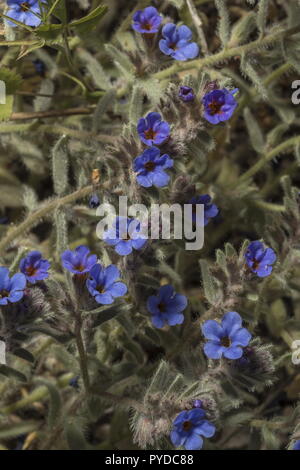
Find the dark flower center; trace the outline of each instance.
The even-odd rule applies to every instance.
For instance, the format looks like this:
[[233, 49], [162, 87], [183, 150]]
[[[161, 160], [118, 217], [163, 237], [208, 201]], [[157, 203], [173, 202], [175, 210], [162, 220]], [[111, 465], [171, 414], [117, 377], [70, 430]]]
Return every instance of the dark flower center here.
[[101, 294], [103, 294], [105, 291], [105, 289], [103, 285], [98, 285], [100, 286], [97, 286], [96, 290]]
[[155, 139], [156, 135], [156, 132], [151, 128], [147, 130], [144, 133], [145, 138], [151, 140]]
[[192, 422], [190, 421], [184, 421], [182, 426], [184, 431], [188, 432], [192, 427]]
[[170, 43], [169, 46], [169, 48], [175, 50], [173, 51], [177, 50], [177, 43]]
[[258, 260], [254, 259], [252, 260], [253, 262], [252, 268], [255, 270], [257, 270], [259, 268], [260, 262]]
[[128, 232], [124, 232], [121, 236], [120, 234], [120, 239], [124, 241], [128, 241], [131, 240], [130, 234]]
[[146, 22], [142, 24], [142, 28], [149, 31], [150, 29], [151, 31], [152, 27], [151, 23], [147, 22]]
[[160, 302], [157, 307], [159, 307], [157, 308], [161, 311], [159, 312], [164, 312], [166, 308], [165, 303], [161, 302]]
[[144, 166], [144, 168], [148, 171], [152, 171], [154, 170], [156, 165], [155, 164], [153, 161], [151, 161], [147, 162]]
[[211, 115], [220, 114], [222, 113], [222, 111], [221, 109], [224, 103], [222, 102], [216, 101], [212, 101], [212, 102], [208, 104], [208, 105], [210, 112]]
[[26, 274], [29, 276], [34, 276], [36, 274], [37, 270], [34, 266], [30, 266], [26, 268]]
[[222, 346], [227, 348], [230, 347], [231, 343], [231, 339], [230, 341], [229, 337], [223, 337], [221, 340], [221, 344]]
[[81, 272], [84, 271], [85, 267], [81, 264], [79, 264], [75, 266], [75, 268], [76, 270]]
[[0, 291], [0, 298], [4, 298], [8, 297], [10, 293], [9, 292], [9, 291], [3, 289], [3, 290]]
[[29, 10], [30, 8], [30, 6], [28, 2], [24, 2], [20, 4], [20, 7], [23, 12], [24, 10], [24, 12]]

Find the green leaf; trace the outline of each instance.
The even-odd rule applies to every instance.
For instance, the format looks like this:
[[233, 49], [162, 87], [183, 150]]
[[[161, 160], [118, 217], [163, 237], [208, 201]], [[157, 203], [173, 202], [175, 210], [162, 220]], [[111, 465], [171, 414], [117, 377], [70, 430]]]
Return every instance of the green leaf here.
[[17, 370], [6, 365], [2, 364], [0, 366], [0, 374], [4, 375], [9, 378], [17, 379], [18, 380], [26, 383], [27, 381], [27, 379], [25, 375]]
[[34, 363], [35, 361], [35, 359], [33, 355], [27, 350], [23, 348], [19, 348], [13, 351], [13, 353], [14, 355], [23, 359], [29, 362]]
[[36, 29], [35, 32], [36, 35], [44, 39], [49, 40], [55, 39], [62, 33], [64, 29], [64, 25], [60, 24], [43, 24]]
[[27, 434], [33, 431], [37, 428], [39, 424], [36, 420], [36, 422], [30, 422], [22, 421], [24, 422], [9, 424], [5, 424], [1, 427], [0, 428], [0, 439], [12, 439], [21, 435]]
[[72, 21], [69, 25], [70, 28], [73, 28], [80, 33], [84, 33], [91, 30], [92, 29], [97, 25], [99, 21], [106, 12], [108, 8], [106, 5], [100, 5], [87, 15], [82, 18]]
[[209, 303], [213, 304], [215, 303], [217, 299], [216, 284], [215, 280], [211, 274], [207, 263], [205, 260], [200, 260], [201, 271], [202, 275], [203, 286], [206, 299], [210, 302]]
[[38, 380], [38, 382], [47, 387], [49, 394], [50, 399], [48, 413], [48, 424], [50, 428], [52, 428], [61, 414], [62, 404], [61, 396], [59, 391], [56, 386], [51, 383], [51, 382], [44, 380]]
[[260, 127], [255, 118], [251, 112], [249, 108], [245, 108], [244, 111], [244, 118], [252, 146], [257, 153], [262, 153], [264, 150], [265, 143], [264, 142], [264, 137]]
[[22, 78], [20, 74], [11, 69], [9, 69], [5, 67], [1, 67], [0, 70], [0, 80], [1, 80], [5, 82], [6, 92], [7, 95], [12, 95], [20, 86], [22, 82]]
[[0, 122], [9, 120], [13, 110], [13, 106], [14, 96], [12, 95], [6, 95], [6, 103], [4, 104], [0, 104]]
[[215, 0], [215, 3], [218, 10], [219, 16], [219, 26], [218, 28], [219, 36], [221, 40], [223, 47], [224, 48], [225, 48], [228, 42], [230, 35], [230, 27], [229, 12], [226, 4], [226, 0]]
[[88, 449], [88, 445], [86, 441], [83, 433], [81, 429], [77, 423], [76, 425], [73, 421], [73, 423], [67, 423], [66, 427], [65, 428], [65, 433], [68, 444], [70, 450], [86, 450]]
[[57, 195], [62, 195], [67, 190], [68, 182], [68, 155], [66, 143], [67, 143], [67, 137], [63, 135], [63, 136], [58, 139], [52, 150], [52, 170], [53, 178], [54, 190]]
[[47, 17], [48, 17], [52, 14], [57, 18], [64, 24], [68, 23], [67, 22], [67, 12], [65, 0], [48, 0], [48, 2], [50, 2], [51, 7], [47, 13]]

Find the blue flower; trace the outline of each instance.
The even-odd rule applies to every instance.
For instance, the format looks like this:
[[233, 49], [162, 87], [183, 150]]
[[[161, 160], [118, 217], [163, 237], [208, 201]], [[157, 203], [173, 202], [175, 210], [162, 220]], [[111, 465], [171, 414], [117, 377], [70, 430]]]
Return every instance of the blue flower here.
[[136, 157], [133, 163], [133, 167], [134, 171], [138, 173], [137, 178], [138, 183], [142, 186], [147, 188], [153, 185], [160, 187], [166, 186], [169, 183], [170, 177], [164, 170], [173, 166], [173, 160], [166, 154], [161, 156], [158, 148], [153, 146], [153, 147], [146, 149], [140, 156]]
[[202, 400], [198, 399], [196, 399], [195, 401], [194, 399], [193, 406], [195, 408], [202, 408], [203, 405]]
[[19, 266], [20, 270], [25, 276], [28, 282], [34, 284], [38, 281], [45, 279], [49, 277], [48, 271], [50, 267], [50, 264], [48, 260], [42, 258], [42, 254], [38, 251], [32, 251], [24, 258], [20, 262]]
[[93, 266], [97, 263], [97, 255], [90, 255], [90, 251], [88, 247], [84, 246], [78, 246], [75, 251], [67, 250], [61, 255], [62, 264], [64, 268], [75, 274], [82, 275], [89, 272]]
[[155, 145], [159, 145], [166, 141], [170, 134], [170, 127], [168, 123], [161, 120], [161, 115], [155, 112], [151, 112], [144, 118], [139, 119], [137, 126], [137, 130], [140, 138], [142, 142], [149, 146]]
[[202, 103], [204, 104], [204, 118], [212, 124], [217, 124], [222, 121], [226, 121], [230, 119], [237, 105], [237, 101], [235, 99], [233, 95], [239, 90], [237, 89], [230, 91], [224, 88], [225, 89], [217, 89], [206, 93], [202, 99]]
[[89, 203], [89, 207], [92, 208], [96, 208], [100, 205], [100, 201], [99, 197], [95, 194], [93, 194], [90, 198]]
[[[7, 0], [7, 4], [9, 9], [5, 16], [7, 16], [24, 24], [28, 26], [39, 26], [41, 22], [41, 12], [38, 0]], [[6, 21], [9, 25], [14, 27], [18, 25], [8, 20]]]
[[124, 217], [116, 217], [111, 228], [105, 232], [104, 231], [103, 237], [104, 241], [110, 245], [115, 247], [115, 251], [120, 255], [127, 255], [132, 253], [132, 249], [139, 250], [144, 246], [148, 239], [142, 234], [140, 223], [136, 219], [132, 219]]
[[195, 95], [193, 90], [191, 87], [187, 86], [180, 86], [178, 95], [181, 100], [185, 102], [189, 102], [194, 100], [195, 99]]
[[46, 68], [45, 64], [42, 60], [38, 59], [36, 59], [32, 61], [33, 64], [37, 73], [38, 74], [43, 77], [45, 77], [45, 72]]
[[300, 440], [297, 440], [294, 444], [292, 450], [300, 450]]
[[207, 320], [202, 326], [202, 331], [206, 339], [210, 340], [204, 345], [204, 351], [207, 357], [213, 359], [219, 359], [223, 356], [233, 360], [238, 359], [243, 355], [243, 351], [242, 347], [247, 347], [251, 339], [251, 334], [246, 328], [242, 328], [242, 320], [240, 316], [237, 312], [227, 312], [220, 323], [214, 320]]
[[181, 61], [185, 61], [188, 59], [194, 59], [198, 55], [199, 51], [198, 45], [194, 42], [190, 42], [192, 37], [192, 32], [187, 26], [183, 25], [178, 27], [177, 28], [175, 24], [169, 23], [163, 27], [162, 32], [163, 39], [159, 40], [159, 47], [161, 51], [165, 54], [170, 56], [175, 59]]
[[202, 448], [203, 444], [203, 440], [202, 436], [209, 438], [215, 434], [215, 427], [212, 423], [205, 419], [205, 411], [199, 407], [188, 411], [183, 411], [177, 416], [173, 422], [173, 427], [170, 436], [173, 445], [177, 447], [182, 446], [187, 450], [198, 450]]
[[18, 301], [22, 298], [24, 294], [24, 290], [26, 286], [26, 277], [21, 273], [14, 274], [10, 279], [9, 274], [9, 269], [5, 267], [0, 267], [0, 305], [7, 305], [9, 302], [14, 303]]
[[106, 268], [99, 264], [93, 266], [90, 272], [92, 279], [88, 279], [86, 283], [88, 289], [91, 295], [95, 297], [96, 302], [100, 304], [112, 304], [116, 297], [124, 296], [127, 292], [127, 287], [124, 283], [115, 281], [120, 278], [120, 273], [118, 269], [114, 264], [110, 265]]
[[153, 295], [149, 297], [147, 303], [147, 307], [148, 311], [152, 314], [152, 322], [154, 326], [158, 328], [162, 328], [166, 323], [170, 326], [182, 324], [184, 320], [184, 316], [182, 312], [187, 306], [187, 298], [183, 295], [175, 293], [174, 288], [170, 285], [161, 286], [157, 296]]
[[192, 210], [192, 220], [199, 223], [201, 222], [197, 220], [196, 208], [197, 204], [203, 204], [204, 206], [204, 226], [205, 226], [209, 223], [210, 219], [215, 217], [218, 215], [219, 211], [218, 207], [214, 204], [212, 204], [211, 199], [211, 198], [208, 194], [204, 194], [204, 195], [197, 196], [192, 198], [188, 203], [193, 205]]
[[250, 243], [244, 256], [245, 256], [246, 262], [249, 268], [260, 277], [265, 277], [271, 274], [273, 267], [272, 265], [276, 262], [276, 255], [273, 249], [269, 248], [265, 248], [264, 244], [259, 241], [254, 241]]
[[152, 34], [158, 32], [159, 27], [162, 21], [162, 18], [155, 7], [150, 6], [142, 10], [138, 10], [133, 16], [133, 21], [132, 28], [140, 33], [148, 34]]

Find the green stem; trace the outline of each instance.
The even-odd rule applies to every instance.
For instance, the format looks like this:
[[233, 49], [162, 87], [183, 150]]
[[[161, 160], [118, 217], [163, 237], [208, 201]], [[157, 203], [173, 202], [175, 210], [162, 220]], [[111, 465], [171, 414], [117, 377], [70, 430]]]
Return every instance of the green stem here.
[[244, 54], [249, 52], [253, 52], [255, 49], [265, 47], [285, 37], [287, 37], [300, 32], [300, 25], [286, 30], [281, 30], [271, 34], [261, 39], [258, 39], [247, 44], [223, 50], [213, 55], [209, 56], [203, 58], [185, 62], [176, 62], [174, 65], [154, 74], [154, 78], [160, 79], [167, 78], [180, 71], [195, 68], [199, 69], [206, 66], [211, 66], [236, 56], [239, 57]]
[[259, 171], [269, 162], [275, 157], [279, 155], [280, 153], [285, 152], [295, 145], [299, 143], [300, 145], [300, 136], [296, 136], [287, 140], [270, 151], [266, 154], [261, 157], [253, 166], [242, 175], [239, 178], [234, 184], [236, 186], [241, 184], [248, 180], [252, 177]]
[[52, 200], [46, 204], [41, 208], [32, 213], [20, 224], [16, 227], [8, 231], [6, 235], [0, 242], [0, 254], [10, 245], [13, 240], [28, 230], [42, 219], [43, 219], [58, 208], [67, 204], [69, 204], [90, 194], [94, 189], [92, 185], [89, 185], [74, 192], [66, 196]]
[[79, 355], [80, 368], [81, 370], [84, 386], [87, 395], [89, 393], [90, 387], [90, 383], [88, 370], [87, 363], [87, 358], [83, 341], [82, 337], [81, 330], [82, 323], [80, 318], [76, 319], [75, 329], [75, 333], [76, 343]]
[[[13, 413], [18, 410], [23, 408], [33, 403], [41, 400], [45, 398], [49, 395], [49, 388], [45, 386], [41, 386], [36, 388], [33, 392], [24, 398], [16, 402], [1, 409], [0, 412], [7, 415]], [[60, 388], [64, 388], [69, 382], [72, 377], [74, 377], [74, 373], [66, 373], [61, 377], [57, 380], [57, 384]]]

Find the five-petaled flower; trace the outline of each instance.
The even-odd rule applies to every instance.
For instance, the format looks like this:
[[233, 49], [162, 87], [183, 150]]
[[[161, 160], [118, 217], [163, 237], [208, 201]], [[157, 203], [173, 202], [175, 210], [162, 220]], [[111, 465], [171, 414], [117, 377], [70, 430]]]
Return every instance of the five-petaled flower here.
[[153, 295], [148, 298], [147, 305], [147, 310], [151, 313], [152, 317], [152, 322], [155, 327], [160, 328], [167, 324], [167, 325], [171, 326], [183, 323], [184, 319], [183, 311], [187, 305], [187, 298], [183, 295], [175, 293], [174, 288], [170, 285], [165, 285], [160, 288], [158, 294], [155, 296]]
[[300, 440], [299, 440], [295, 441], [295, 442], [293, 446], [292, 450], [300, 450]]
[[79, 275], [83, 275], [89, 272], [93, 266], [97, 263], [97, 255], [91, 255], [88, 247], [82, 245], [77, 247], [74, 251], [70, 250], [67, 250], [61, 254], [62, 266], [74, 274]]
[[156, 145], [160, 145], [166, 141], [170, 134], [170, 127], [168, 123], [162, 120], [161, 115], [155, 112], [151, 112], [144, 118], [139, 119], [137, 126], [137, 130], [140, 138], [142, 142], [149, 146]]
[[142, 232], [140, 223], [138, 220], [119, 216], [113, 221], [112, 227], [103, 233], [103, 240], [110, 245], [115, 247], [115, 250], [118, 254], [123, 256], [132, 253], [133, 249], [138, 250], [142, 248], [147, 241], [147, 237]]
[[112, 264], [107, 267], [103, 267], [100, 263], [93, 266], [90, 272], [91, 279], [88, 279], [86, 283], [88, 289], [90, 293], [95, 299], [97, 303], [102, 304], [112, 304], [116, 297], [124, 296], [127, 292], [127, 287], [124, 283], [115, 281], [120, 278], [120, 272], [116, 266]]
[[133, 163], [133, 168], [136, 173], [137, 171], [137, 181], [141, 186], [149, 188], [153, 185], [160, 187], [164, 187], [169, 183], [170, 177], [164, 170], [173, 167], [173, 160], [166, 154], [160, 156], [160, 151], [157, 147], [153, 146], [153, 147], [146, 149], [140, 156], [136, 157]]
[[20, 270], [25, 276], [28, 282], [34, 284], [38, 281], [45, 279], [49, 277], [48, 269], [49, 271], [50, 265], [48, 260], [42, 258], [42, 254], [38, 251], [33, 251], [28, 253], [26, 257], [21, 260], [19, 266]]
[[244, 256], [245, 256], [246, 262], [251, 271], [258, 275], [260, 277], [265, 277], [271, 274], [273, 267], [272, 265], [276, 262], [276, 255], [273, 249], [265, 247], [263, 243], [259, 241], [252, 241], [249, 245]]
[[203, 215], [204, 219], [204, 226], [205, 226], [209, 223], [210, 219], [215, 217], [218, 215], [219, 211], [218, 207], [214, 204], [211, 202], [211, 198], [208, 194], [204, 194], [204, 195], [197, 196], [192, 198], [188, 203], [193, 205], [192, 206], [192, 221], [198, 224], [201, 224], [201, 219], [200, 221], [197, 217], [197, 213], [196, 208], [197, 204], [203, 204], [204, 206], [204, 211]]
[[163, 27], [162, 32], [163, 39], [159, 40], [159, 47], [161, 51], [165, 54], [170, 56], [175, 59], [181, 61], [185, 61], [189, 59], [194, 59], [198, 55], [199, 51], [199, 46], [194, 42], [190, 42], [192, 37], [192, 31], [185, 25], [177, 27], [172, 23], [168, 23]]
[[204, 347], [204, 351], [207, 357], [211, 359], [219, 359], [223, 356], [229, 359], [234, 360], [238, 359], [243, 355], [243, 351], [242, 347], [247, 347], [251, 339], [251, 334], [247, 329], [242, 327], [242, 319], [237, 312], [227, 312], [223, 317], [221, 323], [214, 320], [207, 320], [202, 326], [202, 331], [205, 338], [209, 340]]
[[195, 99], [195, 95], [193, 90], [191, 87], [187, 86], [180, 86], [178, 95], [181, 100], [185, 102], [189, 102], [194, 100]]
[[157, 32], [159, 28], [162, 21], [162, 18], [155, 7], [150, 6], [142, 10], [137, 10], [133, 16], [133, 20], [132, 27], [133, 29], [140, 33], [147, 34], [153, 34]]
[[216, 89], [205, 94], [202, 99], [202, 103], [204, 104], [204, 118], [212, 124], [217, 124], [222, 121], [226, 121], [230, 119], [237, 105], [234, 95], [238, 90], [237, 88], [230, 91], [224, 88], [225, 89]]
[[24, 290], [26, 286], [26, 278], [23, 273], [14, 274], [10, 279], [9, 274], [9, 269], [5, 267], [0, 267], [0, 305], [6, 305], [10, 302], [13, 303], [17, 302], [22, 298], [24, 294]]
[[203, 444], [203, 439], [201, 436], [208, 438], [212, 437], [215, 433], [215, 425], [205, 419], [205, 411], [200, 408], [195, 408], [188, 411], [183, 411], [177, 416], [173, 422], [173, 427], [170, 436], [173, 445], [177, 447], [182, 446], [187, 450], [198, 450], [202, 448]]
[[[39, 2], [38, 0], [7, 0], [7, 4], [9, 9], [5, 15], [24, 24], [28, 26], [32, 26], [36, 27], [40, 25], [41, 21], [41, 12]], [[7, 20], [7, 23], [11, 26], [15, 27], [17, 25], [11, 21]]]

